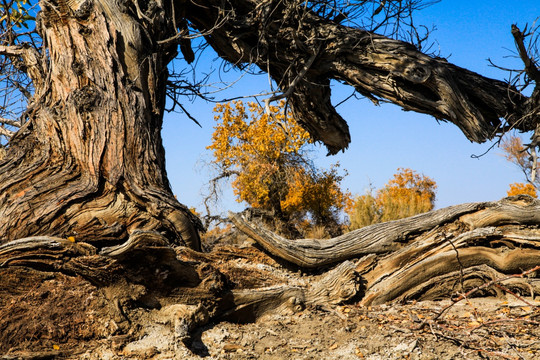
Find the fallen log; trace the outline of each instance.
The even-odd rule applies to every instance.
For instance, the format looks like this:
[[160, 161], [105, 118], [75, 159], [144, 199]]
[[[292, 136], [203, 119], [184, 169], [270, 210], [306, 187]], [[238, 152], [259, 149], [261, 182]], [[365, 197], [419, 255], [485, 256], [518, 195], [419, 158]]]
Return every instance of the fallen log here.
[[[329, 240], [308, 239], [294, 240], [286, 239], [256, 224], [247, 222], [240, 214], [230, 214], [230, 218], [237, 228], [251, 237], [269, 253], [305, 268], [316, 268], [348, 259], [365, 257], [359, 263], [357, 271], [362, 274], [366, 289], [361, 304], [378, 304], [399, 299], [403, 300], [415, 298], [433, 299], [435, 293], [440, 297], [451, 295], [455, 291], [462, 291], [466, 288], [465, 273], [471, 273], [470, 269], [476, 269], [478, 278], [493, 278], [499, 274], [521, 273], [540, 264], [540, 201], [527, 196], [514, 196], [495, 202], [469, 203], [450, 207], [395, 221], [368, 226]], [[524, 279], [525, 285], [514, 281], [513, 288], [529, 288], [532, 294], [540, 294], [540, 285], [537, 279]]]

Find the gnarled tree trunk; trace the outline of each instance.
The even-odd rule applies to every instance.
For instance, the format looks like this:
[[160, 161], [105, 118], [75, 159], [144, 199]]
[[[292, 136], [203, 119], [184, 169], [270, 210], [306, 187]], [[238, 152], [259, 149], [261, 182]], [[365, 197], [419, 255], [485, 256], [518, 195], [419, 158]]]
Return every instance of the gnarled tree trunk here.
[[[177, 340], [190, 343], [190, 331], [212, 319], [252, 320], [269, 311], [296, 311], [304, 305], [322, 305], [358, 299], [366, 304], [413, 298], [438, 298], [485, 280], [535, 267], [540, 256], [538, 231], [540, 203], [522, 196], [495, 203], [464, 204], [392, 223], [375, 225], [330, 241], [312, 240], [288, 241], [235, 217], [236, 225], [273, 253], [300, 266], [317, 267], [348, 259], [326, 275], [313, 275], [307, 280], [289, 275], [278, 276], [276, 263], [254, 249], [227, 249], [205, 255], [174, 244], [199, 250], [199, 220], [174, 198], [167, 180], [160, 134], [164, 105], [168, 63], [176, 56], [178, 43], [187, 61], [194, 59], [188, 41], [177, 33], [186, 19], [201, 31], [220, 56], [234, 64], [253, 63], [269, 73], [287, 96], [299, 121], [333, 153], [346, 148], [350, 140], [347, 125], [330, 103], [330, 78], [350, 83], [358, 92], [375, 100], [385, 98], [406, 108], [454, 122], [471, 141], [486, 141], [505, 123], [523, 131], [535, 131], [538, 121], [538, 90], [528, 99], [499, 81], [488, 79], [439, 59], [426, 56], [411, 45], [337, 23], [317, 15], [291, 0], [214, 0], [126, 2], [115, 0], [43, 0], [37, 26], [45, 44], [41, 53], [26, 47], [0, 47], [2, 55], [22, 58], [36, 91], [26, 114], [28, 121], [11, 139], [6, 153], [0, 156], [0, 276], [0, 341], [19, 349], [44, 346], [39, 339], [107, 339], [111, 336], [144, 336], [143, 330], [161, 323]], [[24, 320], [35, 319], [35, 304], [46, 304], [40, 324], [54, 318], [61, 327], [57, 332]], [[537, 277], [512, 282], [511, 287], [540, 294]], [[16, 309], [20, 315], [16, 324], [9, 317]], [[75, 288], [76, 296], [62, 296]], [[266, 266], [253, 265], [263, 258]], [[248, 259], [248, 266], [236, 260]], [[64, 307], [73, 312], [57, 312]]]
[[100, 245], [125, 241], [134, 229], [162, 231], [170, 241], [199, 249], [199, 221], [186, 207], [178, 203], [172, 193], [166, 176], [164, 152], [160, 136], [165, 100], [165, 83], [168, 77], [167, 65], [176, 55], [176, 43], [159, 42], [176, 34], [171, 14], [173, 3], [167, 2], [143, 12], [134, 4], [126, 5], [114, 0], [83, 0], [70, 2], [60, 1], [43, 1], [37, 25], [44, 42], [44, 53], [40, 55], [30, 48], [2, 49], [5, 54], [23, 56], [35, 86], [35, 94], [27, 114], [29, 120], [10, 142], [8, 153], [0, 163], [0, 242], [33, 235], [72, 236], [79, 240]]
[[80, 0], [68, 2], [59, 0], [43, 2], [37, 26], [45, 47], [41, 53], [26, 47], [0, 47], [0, 54], [22, 58], [36, 92], [26, 114], [28, 122], [10, 141], [7, 154], [0, 161], [0, 242], [32, 235], [72, 236], [92, 242], [124, 241], [134, 229], [155, 230], [165, 233], [171, 241], [199, 248], [198, 229], [201, 223], [173, 197], [166, 177], [160, 133], [164, 106], [168, 63], [176, 56], [178, 44], [188, 62], [194, 59], [188, 41], [177, 32], [186, 31], [185, 20], [198, 27], [221, 57], [235, 64], [254, 63], [273, 77], [288, 98], [299, 121], [315, 139], [323, 141], [331, 154], [346, 148], [350, 138], [347, 125], [331, 105], [329, 80], [337, 79], [352, 85], [358, 92], [373, 99], [384, 98], [411, 110], [422, 112], [454, 122], [474, 142], [492, 138], [504, 119], [508, 124], [520, 130], [535, 130], [538, 116], [537, 91], [530, 99], [509, 88], [506, 83], [484, 77], [422, 53], [410, 44], [339, 24], [316, 14], [294, 1], [248, 0], [198, 2], [194, 1], [154, 2], [145, 7], [136, 2], [127, 4], [114, 0]]

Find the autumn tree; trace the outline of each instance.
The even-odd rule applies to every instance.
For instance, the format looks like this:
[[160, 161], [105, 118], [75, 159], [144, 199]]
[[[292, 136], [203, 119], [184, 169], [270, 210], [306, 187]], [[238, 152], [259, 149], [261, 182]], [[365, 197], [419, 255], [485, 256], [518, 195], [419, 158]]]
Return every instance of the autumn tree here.
[[266, 211], [283, 223], [293, 226], [310, 217], [316, 225], [326, 226], [333, 229], [338, 229], [338, 212], [343, 208], [347, 195], [339, 188], [343, 176], [338, 173], [339, 164], [333, 165], [328, 171], [316, 168], [310, 155], [312, 141], [307, 131], [300, 127], [290, 113], [286, 113], [284, 101], [277, 106], [269, 106], [270, 113], [256, 103], [250, 103], [245, 106], [241, 101], [217, 105], [214, 110], [217, 123], [212, 138], [212, 144], [207, 147], [214, 154], [212, 164], [216, 167], [218, 174], [213, 182], [226, 178], [232, 179], [232, 186], [238, 202], [245, 202], [253, 208]]
[[510, 189], [507, 192], [507, 196], [514, 196], [523, 194], [524, 195], [528, 195], [532, 197], [537, 198], [537, 190], [532, 184], [528, 183], [513, 183], [509, 185]]
[[515, 135], [507, 135], [502, 139], [500, 147], [502, 148], [504, 157], [520, 169], [525, 179], [526, 183], [518, 183], [510, 184], [510, 190], [507, 192], [508, 196], [522, 194], [531, 195], [529, 196], [537, 197], [537, 192], [540, 187], [540, 179], [537, 174], [538, 160], [535, 147], [525, 146], [524, 145], [520, 137]]
[[357, 197], [348, 207], [347, 211], [351, 225], [351, 229], [356, 229], [373, 224], [383, 222], [400, 219], [423, 213], [433, 209], [435, 201], [435, 195], [437, 186], [435, 181], [424, 175], [419, 174], [413, 170], [409, 169], [398, 168], [397, 172], [389, 182], [382, 188], [378, 190], [374, 196], [371, 189], [365, 194]]

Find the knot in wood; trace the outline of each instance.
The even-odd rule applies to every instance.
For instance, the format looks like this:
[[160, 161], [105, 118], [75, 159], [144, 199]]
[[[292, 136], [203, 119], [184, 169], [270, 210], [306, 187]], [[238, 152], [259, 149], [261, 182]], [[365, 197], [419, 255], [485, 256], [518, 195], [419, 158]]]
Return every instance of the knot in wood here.
[[406, 66], [403, 72], [403, 77], [409, 81], [418, 84], [425, 83], [423, 82], [427, 81], [431, 74], [431, 70], [424, 66], [420, 66], [417, 64], [410, 64]]
[[86, 86], [81, 89], [77, 89], [73, 91], [72, 96], [73, 103], [80, 112], [88, 112], [93, 110], [97, 105], [98, 107], [101, 97], [99, 91], [95, 88], [91, 86]]

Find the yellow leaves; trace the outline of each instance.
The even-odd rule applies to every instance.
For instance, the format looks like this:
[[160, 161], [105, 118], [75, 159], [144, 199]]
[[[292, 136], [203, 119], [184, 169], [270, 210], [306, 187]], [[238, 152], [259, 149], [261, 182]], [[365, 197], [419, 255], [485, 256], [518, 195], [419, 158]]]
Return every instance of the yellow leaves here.
[[537, 198], [537, 191], [535, 187], [531, 184], [529, 183], [523, 184], [525, 183], [512, 183], [514, 184], [509, 184], [510, 188], [507, 192], [507, 196], [522, 195], [520, 194], [526, 195], [533, 196], [531, 197]]
[[419, 175], [413, 170], [405, 168], [398, 168], [397, 171], [398, 171], [385, 187], [383, 191], [389, 193], [391, 197], [400, 201], [410, 201], [411, 198], [416, 198], [423, 202], [429, 202], [433, 205], [435, 198], [435, 191], [437, 187], [435, 181], [423, 175]]
[[531, 155], [530, 151], [524, 147], [521, 138], [513, 135], [508, 135], [503, 138], [500, 145], [504, 152], [504, 157], [509, 161], [515, 164], [522, 172], [525, 176], [525, 179], [530, 182], [526, 184], [522, 183], [515, 183], [510, 185], [510, 189], [508, 190], [507, 195], [510, 196], [522, 194], [529, 195], [536, 198], [537, 196], [537, 189], [540, 184], [540, 177], [537, 173], [533, 175], [534, 161], [537, 161], [535, 157]]
[[272, 116], [268, 116], [261, 107], [254, 103], [249, 103], [247, 110], [241, 101], [224, 104], [218, 104], [213, 111], [218, 114], [214, 117], [217, 122], [212, 138], [212, 144], [206, 148], [213, 151], [215, 162], [230, 168], [236, 164], [242, 165], [260, 157], [268, 161], [278, 161], [284, 153], [298, 153], [309, 136], [291, 117], [284, 114], [284, 103], [280, 103], [280, 107], [271, 106]]
[[274, 211], [286, 216], [308, 212], [312, 213], [316, 220], [326, 216], [330, 209], [343, 207], [345, 196], [339, 187], [339, 183], [343, 177], [337, 174], [337, 165], [327, 172], [316, 170], [307, 155], [306, 146], [311, 143], [310, 136], [285, 110], [285, 103], [281, 102], [278, 106], [270, 106], [271, 114], [267, 114], [265, 110], [255, 103], [244, 104], [239, 101], [225, 104], [219, 104], [214, 108], [216, 124], [211, 145], [206, 148], [212, 150], [214, 158], [213, 163], [222, 172], [233, 170], [238, 174], [232, 183], [234, 192], [239, 202], [245, 201], [253, 207]]
[[334, 164], [330, 170], [314, 171], [310, 172], [306, 171], [299, 172], [295, 174], [294, 182], [290, 187], [288, 195], [286, 199], [282, 204], [283, 209], [288, 209], [292, 210], [296, 207], [295, 211], [309, 210], [317, 224], [323, 224], [334, 216], [336, 210], [344, 208], [349, 195], [341, 190], [339, 185], [343, 178], [338, 172], [339, 164]]
[[520, 138], [516, 136], [506, 136], [502, 141], [500, 145], [504, 152], [504, 157], [509, 161], [514, 163], [522, 168], [525, 167], [528, 161], [528, 155], [526, 151]]
[[381, 209], [378, 207], [376, 198], [371, 194], [373, 193], [369, 192], [364, 195], [359, 196], [346, 207], [346, 212], [349, 216], [351, 230], [356, 229], [380, 222], [380, 215]]
[[363, 227], [371, 224], [404, 218], [429, 211], [434, 208], [435, 197], [435, 193], [437, 186], [435, 181], [410, 169], [398, 168], [398, 172], [394, 176], [388, 183], [373, 196], [372, 191], [356, 198], [354, 203], [348, 205], [346, 210], [349, 215], [352, 229]]
[[218, 104], [214, 110], [217, 123], [212, 138], [212, 144], [206, 148], [213, 150], [214, 162], [221, 170], [236, 169], [239, 173], [232, 185], [238, 201], [245, 201], [254, 207], [263, 208], [271, 208], [272, 197], [282, 198], [288, 185], [287, 179], [282, 175], [296, 158], [302, 158], [301, 150], [309, 136], [289, 115], [285, 115], [283, 102], [277, 107], [271, 105], [272, 116], [268, 116], [262, 108], [254, 103], [247, 103], [247, 109], [241, 101], [224, 104]]
[[14, 26], [19, 27], [23, 27], [28, 29], [28, 23], [36, 19], [30, 15], [29, 10], [33, 7], [29, 6], [29, 0], [16, 0], [11, 2], [4, 2], [0, 4], [0, 24], [5, 28], [10, 28]]
[[195, 207], [190, 207], [189, 209], [191, 213], [198, 217], [201, 217], [202, 216], [197, 210]]

